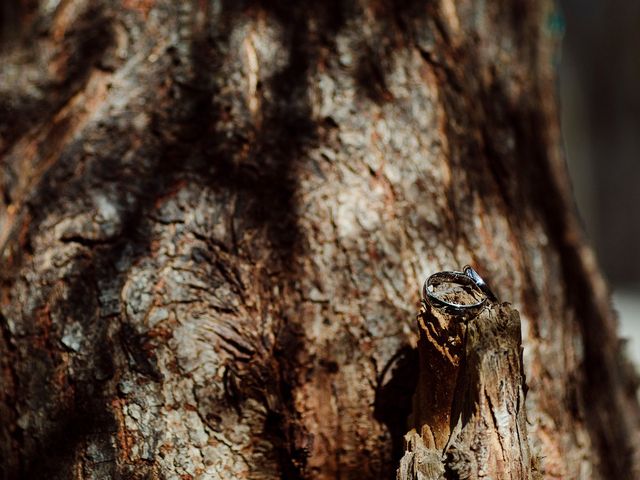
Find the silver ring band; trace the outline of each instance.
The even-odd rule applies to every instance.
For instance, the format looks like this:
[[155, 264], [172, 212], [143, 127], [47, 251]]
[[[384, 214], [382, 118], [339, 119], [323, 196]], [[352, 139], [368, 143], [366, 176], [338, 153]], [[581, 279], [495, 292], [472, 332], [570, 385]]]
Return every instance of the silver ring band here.
[[[432, 305], [445, 311], [450, 313], [461, 314], [468, 314], [477, 312], [484, 306], [488, 297], [480, 286], [473, 277], [462, 272], [450, 271], [442, 271], [431, 275], [425, 282], [423, 286], [423, 298]], [[444, 282], [454, 283], [468, 287], [484, 297], [476, 303], [470, 304], [460, 304], [446, 301], [438, 297], [429, 289]]]
[[463, 269], [463, 273], [473, 279], [476, 284], [482, 291], [486, 295], [489, 300], [496, 302], [497, 298], [482, 278], [470, 265], [466, 265]]

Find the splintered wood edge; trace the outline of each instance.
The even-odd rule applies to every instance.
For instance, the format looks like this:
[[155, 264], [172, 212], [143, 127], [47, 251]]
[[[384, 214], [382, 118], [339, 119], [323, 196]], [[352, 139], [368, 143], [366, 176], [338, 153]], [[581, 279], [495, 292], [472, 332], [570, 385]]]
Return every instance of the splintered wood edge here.
[[[421, 478], [425, 480], [441, 478], [445, 471], [472, 479], [478, 474], [489, 475], [495, 478], [535, 478], [534, 460], [531, 455], [527, 437], [524, 398], [526, 388], [522, 362], [521, 324], [518, 312], [508, 303], [497, 304], [491, 303], [474, 318], [462, 322], [455, 316], [426, 305], [422, 306], [417, 318], [421, 336], [421, 354], [427, 349], [428, 359], [438, 362], [438, 351], [442, 354], [443, 359], [453, 359], [445, 343], [449, 333], [462, 336], [463, 347], [460, 360], [454, 364], [463, 366], [456, 373], [456, 387], [449, 387], [450, 397], [442, 400], [436, 409], [440, 409], [444, 403], [450, 406], [449, 416], [451, 428], [446, 444], [443, 448], [423, 433], [432, 431], [432, 426], [417, 425], [405, 435], [406, 451], [397, 472], [397, 480]], [[419, 400], [426, 398], [423, 390], [438, 382], [438, 368], [424, 361], [426, 355], [421, 355], [420, 372], [413, 415], [414, 420], [434, 418], [429, 411], [434, 406]]]

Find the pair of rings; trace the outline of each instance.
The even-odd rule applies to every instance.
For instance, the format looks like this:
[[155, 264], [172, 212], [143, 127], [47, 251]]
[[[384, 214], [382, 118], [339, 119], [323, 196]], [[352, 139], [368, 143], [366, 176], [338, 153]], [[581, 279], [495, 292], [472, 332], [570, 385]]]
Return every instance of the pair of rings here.
[[[423, 288], [423, 299], [431, 305], [448, 313], [452, 313], [458, 315], [470, 315], [479, 312], [485, 305], [487, 300], [496, 301], [498, 300], [486, 283], [476, 271], [470, 266], [466, 265], [462, 272], [452, 271], [444, 271], [433, 274], [425, 281]], [[437, 296], [435, 292], [435, 287], [444, 283], [457, 284], [474, 294], [475, 297], [481, 297], [478, 302], [466, 304], [449, 302]]]

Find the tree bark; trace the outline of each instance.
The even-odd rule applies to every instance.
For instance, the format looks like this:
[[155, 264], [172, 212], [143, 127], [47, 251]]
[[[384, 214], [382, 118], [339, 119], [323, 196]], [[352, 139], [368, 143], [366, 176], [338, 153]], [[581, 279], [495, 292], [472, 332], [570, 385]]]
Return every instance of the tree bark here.
[[[428, 274], [470, 263], [520, 315], [526, 379], [526, 430], [532, 465], [542, 478], [639, 478], [637, 379], [622, 354], [607, 290], [577, 222], [561, 148], [555, 93], [558, 35], [549, 19], [556, 15], [551, 2], [439, 0], [283, 1], [62, 0], [21, 2], [3, 10], [3, 24], [19, 25], [17, 38], [4, 35], [0, 63], [0, 207], [1, 289], [0, 449], [3, 478], [138, 478], [365, 479], [394, 478], [404, 452], [404, 435], [409, 431], [419, 368], [419, 330], [415, 322], [420, 287]], [[495, 390], [498, 376], [476, 379]], [[477, 336], [497, 339], [478, 322]], [[523, 423], [519, 409], [508, 421]], [[466, 383], [469, 392], [485, 385]]]

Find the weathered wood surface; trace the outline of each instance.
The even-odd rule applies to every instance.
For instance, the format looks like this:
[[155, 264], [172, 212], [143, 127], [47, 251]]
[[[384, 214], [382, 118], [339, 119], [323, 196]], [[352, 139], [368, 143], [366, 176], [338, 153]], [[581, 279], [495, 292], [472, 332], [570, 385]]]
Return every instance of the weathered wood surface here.
[[529, 444], [525, 400], [526, 387], [523, 370], [520, 317], [510, 304], [489, 302], [486, 308], [471, 319], [461, 319], [458, 315], [445, 313], [426, 303], [418, 316], [419, 332], [420, 372], [410, 424], [411, 429], [405, 437], [407, 449], [401, 461], [397, 476], [397, 480], [428, 480], [449, 479], [472, 480], [484, 478], [518, 480], [543, 478], [538, 470], [539, 459], [533, 455]]
[[64, 0], [15, 2], [17, 39], [8, 40], [3, 29], [0, 57], [0, 333], [0, 454], [3, 478], [247, 478], [392, 479], [402, 452], [415, 382], [417, 331], [413, 322], [422, 281], [428, 273], [468, 262], [478, 267], [499, 295], [521, 312], [530, 443], [544, 478], [638, 478], [638, 415], [634, 379], [622, 359], [606, 288], [577, 226], [562, 156], [554, 92], [557, 37], [549, 20], [555, 14], [551, 1], [275, 1]]

